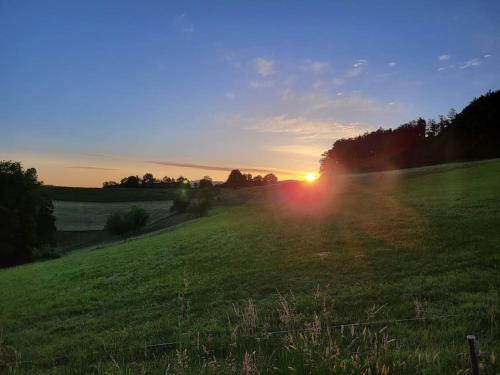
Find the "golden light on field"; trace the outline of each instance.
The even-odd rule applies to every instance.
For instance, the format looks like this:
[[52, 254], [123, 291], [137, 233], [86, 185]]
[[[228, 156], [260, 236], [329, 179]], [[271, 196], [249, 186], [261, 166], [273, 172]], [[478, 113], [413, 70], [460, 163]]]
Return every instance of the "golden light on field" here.
[[318, 177], [318, 175], [316, 173], [312, 172], [307, 172], [304, 177], [305, 181], [309, 183], [313, 183]]

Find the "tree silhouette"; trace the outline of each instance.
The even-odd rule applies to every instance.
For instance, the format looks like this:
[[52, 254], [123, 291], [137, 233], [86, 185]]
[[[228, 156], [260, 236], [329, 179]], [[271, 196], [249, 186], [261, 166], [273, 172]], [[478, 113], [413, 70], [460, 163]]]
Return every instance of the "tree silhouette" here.
[[134, 188], [140, 187], [141, 181], [141, 179], [137, 176], [130, 176], [122, 179], [120, 183], [123, 187]]
[[270, 173], [268, 174], [266, 174], [263, 178], [263, 183], [266, 185], [274, 184], [278, 183], [278, 179], [274, 174]]
[[500, 157], [500, 91], [490, 92], [474, 100], [458, 114], [454, 109], [449, 110], [448, 116], [440, 115], [437, 121], [432, 119], [427, 121], [421, 118], [402, 125], [395, 129], [380, 129], [352, 138], [336, 140], [331, 149], [323, 153], [320, 163], [320, 170], [322, 174], [332, 174], [339, 170], [347, 170], [355, 172], [361, 172], [410, 167], [455, 161]]
[[240, 170], [236, 169], [235, 169], [231, 171], [225, 184], [226, 186], [234, 188], [244, 187], [246, 184], [246, 179], [244, 175], [242, 174]]
[[34, 168], [24, 170], [19, 162], [0, 161], [0, 267], [24, 263], [33, 260], [33, 250], [55, 245], [55, 220], [52, 202], [48, 197], [44, 195], [40, 187], [42, 183], [38, 181], [37, 173]]
[[141, 185], [147, 187], [154, 187], [159, 181], [150, 173], [145, 173], [142, 179]]
[[211, 188], [213, 187], [213, 183], [212, 179], [208, 176], [204, 176], [204, 178], [200, 180], [198, 185], [200, 189]]

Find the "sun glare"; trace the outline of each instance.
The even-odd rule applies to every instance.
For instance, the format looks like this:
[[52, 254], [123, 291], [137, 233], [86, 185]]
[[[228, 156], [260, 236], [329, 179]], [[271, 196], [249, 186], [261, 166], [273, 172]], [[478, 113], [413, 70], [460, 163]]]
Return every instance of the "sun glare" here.
[[316, 173], [312, 172], [307, 172], [304, 177], [305, 177], [305, 181], [307, 181], [309, 183], [313, 183], [318, 177]]

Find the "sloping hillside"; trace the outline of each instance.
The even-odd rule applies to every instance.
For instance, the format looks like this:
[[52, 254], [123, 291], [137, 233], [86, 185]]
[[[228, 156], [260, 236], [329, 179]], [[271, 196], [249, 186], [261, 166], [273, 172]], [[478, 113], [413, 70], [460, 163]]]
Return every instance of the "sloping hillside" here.
[[[98, 373], [184, 372], [237, 373], [242, 371], [316, 373], [362, 373], [369, 369], [374, 373], [456, 373], [469, 367], [465, 335], [475, 333], [480, 339], [485, 374], [500, 371], [495, 359], [500, 349], [499, 303], [500, 273], [500, 230], [500, 161], [494, 159], [463, 168], [454, 168], [411, 175], [394, 173], [372, 174], [367, 178], [344, 178], [327, 190], [299, 185], [273, 193], [272, 200], [255, 200], [255, 204], [218, 208], [208, 217], [184, 223], [161, 233], [94, 250], [81, 250], [62, 258], [0, 271], [0, 369], [13, 372]], [[341, 326], [358, 321], [363, 325]]]

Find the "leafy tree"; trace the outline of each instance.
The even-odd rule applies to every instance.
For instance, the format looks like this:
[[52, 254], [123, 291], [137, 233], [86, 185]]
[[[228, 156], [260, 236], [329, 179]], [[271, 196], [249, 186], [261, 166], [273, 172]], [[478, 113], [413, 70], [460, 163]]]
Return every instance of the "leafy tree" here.
[[258, 175], [254, 177], [252, 181], [252, 185], [256, 186], [260, 186], [264, 184], [264, 181], [262, 176], [260, 175]]
[[190, 187], [190, 183], [188, 179], [183, 177], [184, 176], [181, 176], [177, 178], [176, 183], [176, 187], [184, 189], [189, 189]]
[[103, 184], [103, 188], [112, 188], [119, 187], [120, 185], [120, 184], [114, 181], [105, 181]]
[[278, 179], [274, 174], [270, 173], [263, 177], [263, 182], [265, 185], [274, 184], [278, 183]]
[[208, 176], [204, 176], [204, 178], [200, 180], [198, 186], [200, 189], [211, 188], [213, 187], [213, 183], [212, 179]]
[[141, 179], [137, 176], [130, 176], [122, 179], [120, 183], [123, 187], [133, 188], [137, 188], [140, 187], [141, 183]]
[[241, 172], [240, 170], [236, 169], [231, 171], [225, 184], [226, 186], [234, 188], [237, 188], [245, 186], [247, 181], [245, 177]]
[[144, 227], [147, 223], [149, 216], [147, 212], [143, 208], [135, 206], [132, 206], [129, 211], [125, 212], [120, 211], [112, 214], [108, 217], [105, 227], [105, 230], [114, 235], [123, 235], [132, 232], [137, 231]]
[[104, 229], [109, 233], [115, 235], [122, 235], [127, 233], [130, 229], [129, 225], [126, 221], [124, 217], [124, 212], [113, 212], [107, 219]]
[[204, 188], [199, 188], [196, 192], [194, 198], [189, 205], [189, 210], [194, 213], [200, 217], [206, 215], [213, 204], [214, 194], [214, 189], [211, 187], [206, 187]]
[[190, 199], [188, 191], [185, 189], [181, 188], [176, 191], [176, 192], [173, 199], [173, 203], [171, 209], [172, 212], [178, 213], [182, 213], [186, 211], [190, 203]]
[[167, 176], [166, 176], [162, 178], [161, 183], [163, 186], [168, 187], [174, 187], [175, 185], [175, 179]]
[[0, 161], [0, 267], [10, 266], [27, 262], [33, 260], [33, 250], [55, 245], [55, 220], [52, 201], [43, 193], [40, 187], [42, 183], [38, 181], [37, 173], [34, 167], [24, 170], [19, 162], [5, 161]]
[[154, 187], [154, 185], [158, 183], [158, 180], [150, 173], [145, 173], [142, 179], [141, 185], [147, 187]]

